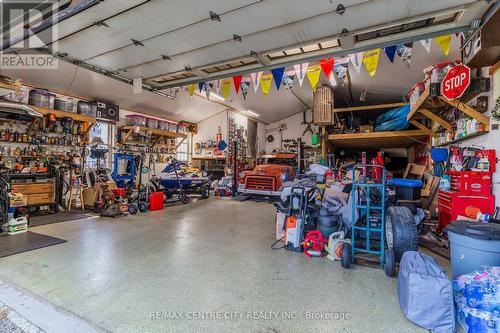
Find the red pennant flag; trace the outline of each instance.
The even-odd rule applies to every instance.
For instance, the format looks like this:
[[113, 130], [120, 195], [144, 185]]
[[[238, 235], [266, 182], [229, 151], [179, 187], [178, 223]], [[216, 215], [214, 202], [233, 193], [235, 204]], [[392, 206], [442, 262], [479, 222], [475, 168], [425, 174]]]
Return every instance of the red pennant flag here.
[[233, 80], [234, 86], [236, 93], [237, 95], [238, 93], [240, 88], [240, 84], [242, 80], [242, 75], [236, 75], [238, 76], [233, 76]]
[[320, 66], [323, 72], [327, 79], [330, 79], [330, 75], [331, 75], [334, 64], [334, 58], [326, 58], [328, 59], [323, 59], [319, 61]]

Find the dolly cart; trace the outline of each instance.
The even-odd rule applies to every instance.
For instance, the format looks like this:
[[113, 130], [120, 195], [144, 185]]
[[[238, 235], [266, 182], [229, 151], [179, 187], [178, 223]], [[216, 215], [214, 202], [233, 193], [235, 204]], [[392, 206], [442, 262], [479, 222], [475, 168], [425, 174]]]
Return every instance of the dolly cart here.
[[394, 252], [392, 248], [385, 249], [385, 215], [386, 171], [383, 165], [368, 165], [364, 164], [354, 166], [352, 170], [353, 174], [352, 181], [352, 217], [351, 244], [345, 243], [342, 250], [341, 263], [344, 268], [347, 268], [358, 259], [368, 262], [378, 262], [388, 276], [395, 276], [395, 263]]

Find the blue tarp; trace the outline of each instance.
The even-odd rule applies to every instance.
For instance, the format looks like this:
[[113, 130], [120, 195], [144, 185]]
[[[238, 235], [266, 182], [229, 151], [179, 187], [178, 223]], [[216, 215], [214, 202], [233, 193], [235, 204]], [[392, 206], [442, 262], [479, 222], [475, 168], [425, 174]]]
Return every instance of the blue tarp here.
[[406, 105], [401, 107], [393, 109], [385, 113], [376, 119], [375, 124], [375, 131], [395, 131], [404, 130], [408, 128], [410, 124], [406, 118], [410, 110], [410, 105]]

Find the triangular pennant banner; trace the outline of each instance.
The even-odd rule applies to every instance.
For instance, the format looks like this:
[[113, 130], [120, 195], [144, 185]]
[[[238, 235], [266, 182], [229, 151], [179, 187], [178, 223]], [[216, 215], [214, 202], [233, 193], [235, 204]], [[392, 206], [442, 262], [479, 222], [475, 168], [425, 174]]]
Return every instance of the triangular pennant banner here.
[[397, 45], [396, 52], [398, 55], [407, 66], [409, 68], [412, 54], [413, 43], [407, 43], [405, 44]]
[[302, 87], [302, 84], [304, 79], [306, 75], [306, 72], [308, 67], [308, 63], [300, 63], [302, 64], [298, 64], [294, 65], [294, 69], [299, 82], [299, 86]]
[[430, 53], [431, 44], [431, 40], [429, 39], [422, 39], [424, 40], [420, 40], [421, 45], [422, 45], [427, 52], [428, 53]]
[[242, 79], [242, 75], [236, 75], [238, 76], [233, 76], [233, 80], [234, 86], [236, 93], [237, 95], [238, 93], [240, 88], [240, 84]]
[[281, 67], [281, 68], [272, 69], [272, 73], [275, 84], [277, 89], [279, 90], [284, 73], [285, 67]]
[[207, 99], [209, 99], [211, 91], [212, 91], [214, 84], [211, 80], [210, 82], [206, 82], [204, 83], [204, 87], [202, 88], [204, 88]]
[[443, 52], [446, 57], [449, 53], [451, 40], [451, 35], [443, 35], [445, 36], [441, 36], [435, 37], [433, 38], [435, 42], [436, 42]]
[[273, 75], [271, 74], [265, 74], [267, 75], [262, 75], [262, 77], [260, 83], [262, 91], [263, 92], [265, 96], [267, 96], [270, 90], [271, 84], [273, 80]]
[[227, 99], [229, 95], [230, 90], [232, 81], [231, 79], [224, 79], [222, 80], [221, 81], [221, 92], [224, 99]]
[[323, 72], [327, 79], [329, 79], [332, 71], [333, 69], [334, 62], [334, 58], [326, 58], [328, 59], [323, 59], [319, 61], [320, 66]]
[[294, 70], [291, 70], [284, 73], [282, 81], [282, 85], [284, 86], [287, 91], [291, 91], [296, 74]]
[[191, 98], [194, 94], [194, 92], [196, 88], [196, 84], [192, 83], [194, 84], [191, 84], [189, 85], [187, 90], [188, 90], [189, 95]]
[[370, 76], [374, 76], [378, 67], [378, 64], [380, 52], [380, 48], [379, 48], [364, 52], [363, 59], [363, 63], [365, 67], [370, 75]]
[[252, 82], [252, 81], [251, 77], [244, 77], [241, 82], [240, 85], [240, 86], [244, 100], [246, 100], [246, 97], [250, 86]]
[[216, 93], [218, 94], [220, 93], [220, 89], [221, 81], [219, 80], [217, 80], [215, 84], [216, 89]]
[[348, 55], [350, 56], [350, 59], [357, 74], [359, 74], [361, 69], [363, 57], [363, 52], [359, 52], [357, 53]]
[[335, 63], [334, 67], [334, 71], [337, 76], [340, 83], [343, 86], [345, 82], [345, 79], [347, 75], [348, 67], [348, 63]]
[[255, 73], [250, 73], [252, 82], [254, 88], [254, 92], [257, 93], [258, 88], [260, 84], [261, 79], [263, 74], [263, 72], [259, 72]]
[[394, 45], [394, 46], [385, 47], [384, 50], [385, 53], [389, 59], [392, 64], [393, 64], [396, 51], [397, 46]]
[[321, 67], [318, 65], [314, 65], [307, 68], [306, 74], [309, 80], [312, 90], [315, 91], [317, 83], [318, 83], [320, 76], [321, 71]]
[[200, 94], [203, 90], [205, 82], [200, 82], [199, 84], [198, 82], [198, 88]]

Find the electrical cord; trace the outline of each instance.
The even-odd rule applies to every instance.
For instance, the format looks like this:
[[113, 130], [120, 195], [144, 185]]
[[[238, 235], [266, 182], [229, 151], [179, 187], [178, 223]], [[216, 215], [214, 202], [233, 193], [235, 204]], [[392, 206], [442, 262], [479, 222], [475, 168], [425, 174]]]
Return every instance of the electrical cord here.
[[271, 249], [276, 250], [282, 249], [286, 247], [286, 245], [284, 245], [280, 247], [275, 247], [276, 244], [281, 241], [284, 240], [285, 236], [283, 236], [283, 237], [274, 242], [271, 246]]

